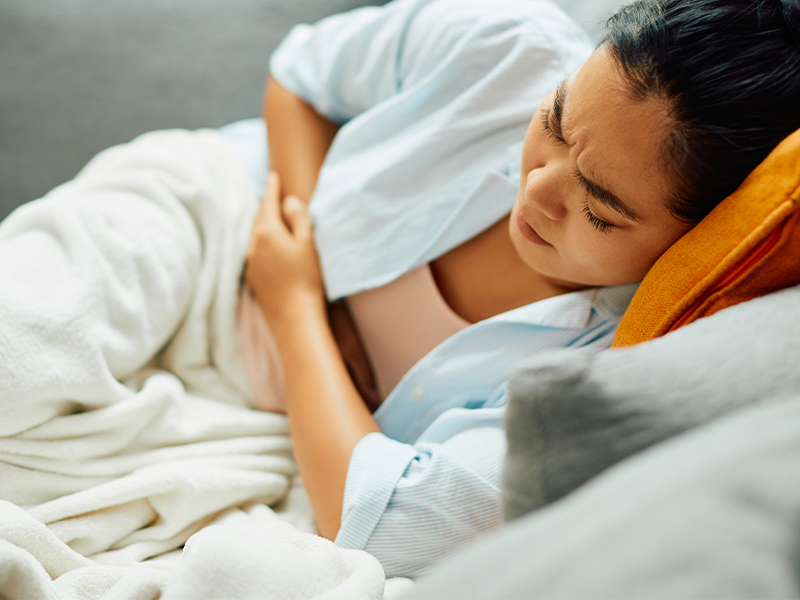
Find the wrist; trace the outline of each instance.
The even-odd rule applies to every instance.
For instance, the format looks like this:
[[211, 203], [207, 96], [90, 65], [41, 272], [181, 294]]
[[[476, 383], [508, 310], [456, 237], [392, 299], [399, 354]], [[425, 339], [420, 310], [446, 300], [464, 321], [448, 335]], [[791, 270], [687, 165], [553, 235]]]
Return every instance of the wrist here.
[[283, 302], [278, 306], [263, 310], [273, 336], [279, 341], [288, 337], [295, 337], [308, 327], [315, 327], [321, 324], [327, 325], [327, 311], [325, 299], [321, 294], [303, 293], [297, 293]]

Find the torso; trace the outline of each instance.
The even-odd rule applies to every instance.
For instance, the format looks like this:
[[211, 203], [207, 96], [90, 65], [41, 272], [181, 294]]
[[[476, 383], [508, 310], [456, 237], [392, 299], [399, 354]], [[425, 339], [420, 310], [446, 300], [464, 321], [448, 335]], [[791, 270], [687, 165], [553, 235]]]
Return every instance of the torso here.
[[[361, 341], [372, 361], [382, 361], [376, 367], [382, 400], [408, 368], [439, 343], [468, 325], [528, 304], [570, 291], [556, 286], [526, 265], [518, 256], [508, 234], [508, 218], [504, 218], [480, 234], [429, 263], [380, 288], [351, 296], [348, 300], [355, 319], [347, 327], [359, 330], [367, 321], [369, 339]], [[283, 384], [278, 356], [268, 328], [251, 292], [245, 286], [242, 299], [242, 349], [246, 370], [254, 395], [254, 404], [261, 409], [283, 411]], [[400, 315], [392, 295], [398, 293], [407, 299], [401, 299]], [[401, 336], [408, 338], [404, 343], [397, 343]], [[409, 293], [416, 296], [413, 300], [407, 298]], [[381, 323], [392, 319], [395, 323]]]
[[346, 304], [372, 367], [379, 399], [383, 400], [406, 373], [424, 356], [444, 341], [470, 325], [450, 308], [442, 296], [436, 284], [429, 264], [424, 264], [383, 286], [357, 293], [347, 298]]

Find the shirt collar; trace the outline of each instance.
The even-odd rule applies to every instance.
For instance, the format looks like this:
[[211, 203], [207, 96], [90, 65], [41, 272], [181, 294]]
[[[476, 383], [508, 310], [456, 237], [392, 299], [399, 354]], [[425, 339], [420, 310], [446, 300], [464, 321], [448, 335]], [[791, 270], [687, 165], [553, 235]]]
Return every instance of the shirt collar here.
[[585, 329], [595, 312], [603, 320], [617, 319], [622, 316], [639, 284], [628, 285], [593, 288], [568, 293], [546, 299], [506, 312], [486, 320], [486, 322], [523, 322], [529, 324], [554, 328]]

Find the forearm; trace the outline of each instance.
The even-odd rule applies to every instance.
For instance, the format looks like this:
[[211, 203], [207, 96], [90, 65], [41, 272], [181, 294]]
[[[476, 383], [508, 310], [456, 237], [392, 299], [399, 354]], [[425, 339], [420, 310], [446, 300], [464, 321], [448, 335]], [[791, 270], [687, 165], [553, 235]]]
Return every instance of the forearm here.
[[360, 440], [369, 433], [380, 431], [350, 378], [328, 324], [324, 304], [317, 300], [295, 302], [280, 319], [274, 319], [273, 333], [283, 362], [287, 397], [287, 411], [296, 460], [312, 505], [321, 534], [333, 540], [339, 528], [348, 466], [352, 452]]
[[[339, 528], [348, 466], [353, 449], [366, 434], [379, 430], [351, 379], [329, 326], [323, 294], [313, 297], [305, 296], [278, 303], [287, 309], [279, 314], [265, 312], [283, 363], [287, 397], [287, 410], [296, 461], [310, 499], [320, 531], [325, 536], [333, 540]], [[305, 202], [309, 201], [316, 185], [319, 171], [339, 127], [314, 111], [310, 105], [287, 90], [270, 77], [265, 92], [264, 115], [267, 125], [270, 169], [277, 172], [279, 182], [271, 193], [276, 197], [296, 196]], [[265, 289], [259, 302], [276, 294], [275, 289]], [[287, 281], [287, 275], [276, 276], [277, 281]], [[271, 251], [265, 251], [265, 261], [270, 261]]]
[[308, 203], [315, 188], [320, 168], [339, 127], [317, 113], [310, 105], [287, 90], [269, 76], [264, 97], [263, 114], [267, 127], [270, 169], [277, 172], [280, 176], [283, 188], [283, 195], [296, 195]]

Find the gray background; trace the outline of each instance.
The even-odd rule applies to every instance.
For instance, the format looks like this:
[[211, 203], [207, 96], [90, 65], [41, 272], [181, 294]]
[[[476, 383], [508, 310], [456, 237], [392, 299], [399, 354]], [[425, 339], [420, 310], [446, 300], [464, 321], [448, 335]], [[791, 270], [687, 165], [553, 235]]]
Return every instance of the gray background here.
[[[174, 127], [215, 127], [241, 118], [259, 116], [269, 54], [294, 23], [315, 21], [327, 15], [365, 4], [382, 4], [384, 0], [0, 0], [0, 221], [18, 205], [41, 196], [55, 186], [71, 178], [96, 152], [150, 130]], [[596, 39], [601, 21], [618, 2], [611, 0], [562, 0], [558, 2]]]

